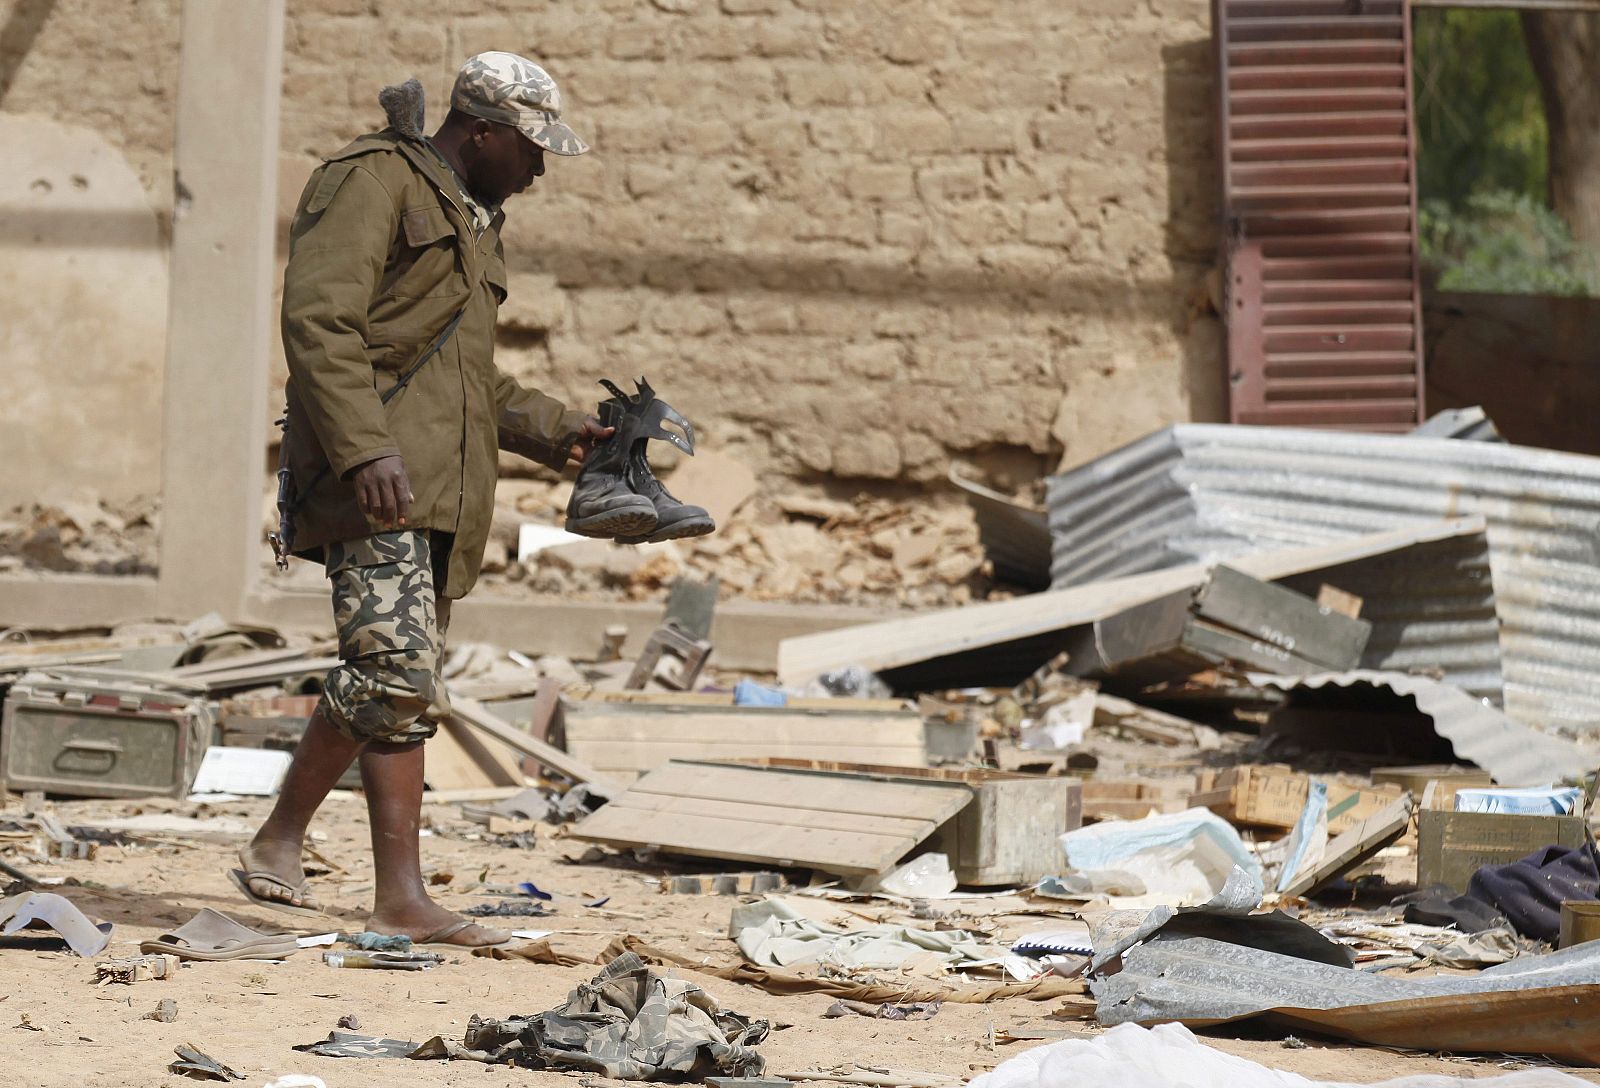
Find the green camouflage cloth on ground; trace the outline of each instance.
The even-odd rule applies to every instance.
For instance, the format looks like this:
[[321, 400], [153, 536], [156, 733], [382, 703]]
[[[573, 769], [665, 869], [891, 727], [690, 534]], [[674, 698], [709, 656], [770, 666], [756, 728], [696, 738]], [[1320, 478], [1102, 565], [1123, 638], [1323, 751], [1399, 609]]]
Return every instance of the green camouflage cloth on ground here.
[[690, 981], [662, 976], [650, 970], [636, 953], [627, 953], [611, 961], [594, 980], [578, 986], [560, 1008], [529, 1017], [492, 1020], [471, 1017], [462, 1044], [449, 1043], [436, 1036], [409, 1055], [416, 1059], [449, 1057], [538, 1069], [583, 1070], [622, 1080], [702, 1081], [706, 1076], [759, 1076], [765, 1069], [765, 1060], [752, 1049], [769, 1035], [770, 1023], [720, 1009], [714, 998]]
[[426, 740], [437, 731], [436, 721], [449, 713], [448, 699], [439, 673], [450, 602], [436, 599], [431, 545], [428, 532], [408, 529], [327, 545], [326, 571], [331, 582], [335, 623], [342, 663], [328, 674], [322, 701], [329, 721], [343, 734], [355, 740], [406, 743]]

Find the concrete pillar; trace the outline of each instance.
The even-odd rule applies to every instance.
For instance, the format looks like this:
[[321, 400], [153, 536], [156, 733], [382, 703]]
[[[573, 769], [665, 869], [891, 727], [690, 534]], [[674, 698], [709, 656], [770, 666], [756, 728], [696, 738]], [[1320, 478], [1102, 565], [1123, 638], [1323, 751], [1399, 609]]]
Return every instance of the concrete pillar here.
[[267, 552], [260, 535], [274, 259], [284, 0], [253, 0], [249, 4], [186, 0], [182, 12], [175, 157], [175, 199], [164, 403], [163, 493], [160, 586], [162, 612], [177, 619], [214, 610], [236, 616]]

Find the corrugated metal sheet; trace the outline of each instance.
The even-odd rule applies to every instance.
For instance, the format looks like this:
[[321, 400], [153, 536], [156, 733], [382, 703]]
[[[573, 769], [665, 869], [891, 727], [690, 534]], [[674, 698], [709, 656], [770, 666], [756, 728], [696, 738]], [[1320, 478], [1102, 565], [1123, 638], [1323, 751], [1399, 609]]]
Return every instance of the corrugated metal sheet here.
[[[1600, 734], [1600, 546], [1600, 459], [1488, 442], [1189, 423], [1167, 429], [1049, 482], [1049, 514], [1053, 540], [1053, 586], [1062, 587], [1202, 561], [1230, 559], [1267, 548], [1333, 541], [1430, 519], [1480, 514], [1488, 524], [1489, 559], [1507, 713], [1532, 725], [1578, 737]], [[1388, 618], [1403, 633], [1388, 662], [1363, 661], [1377, 668], [1440, 667], [1452, 683], [1482, 694], [1483, 684], [1468, 680], [1481, 647], [1487, 583], [1468, 593], [1460, 571], [1440, 571], [1441, 584]], [[1388, 609], [1392, 603], [1369, 595], [1368, 609]]]
[[948, 475], [949, 480], [964, 492], [974, 513], [982, 546], [999, 579], [1035, 591], [1047, 589], [1050, 583], [1051, 541], [1044, 511], [1018, 503], [999, 493], [961, 476], [952, 468]]
[[1399, 978], [1373, 974], [1197, 936], [1160, 934], [1122, 954], [1120, 970], [1092, 978], [1089, 985], [1098, 1003], [1097, 1016], [1101, 1024], [1179, 1022], [1194, 1026], [1265, 1016], [1386, 1045], [1482, 1052], [1544, 1053], [1591, 1065], [1600, 1064], [1600, 941], [1548, 954], [1522, 957], [1471, 976]]
[[1502, 784], [1553, 783], [1592, 765], [1593, 756], [1569, 741], [1539, 733], [1455, 687], [1425, 677], [1403, 673], [1359, 670], [1298, 677], [1252, 675], [1253, 682], [1291, 692], [1300, 689], [1376, 687], [1414, 698], [1419, 710], [1433, 719], [1435, 731], [1450, 742], [1458, 758], [1476, 763]]

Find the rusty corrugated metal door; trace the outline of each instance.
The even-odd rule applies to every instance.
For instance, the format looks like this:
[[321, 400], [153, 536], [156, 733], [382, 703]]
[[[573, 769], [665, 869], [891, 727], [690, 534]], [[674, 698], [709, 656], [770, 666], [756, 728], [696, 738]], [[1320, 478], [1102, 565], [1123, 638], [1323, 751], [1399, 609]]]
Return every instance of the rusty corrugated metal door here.
[[1232, 422], [1318, 426], [1377, 431], [1404, 431], [1419, 422], [1423, 409], [1423, 363], [1417, 258], [1409, 14], [1408, 0], [1213, 0], [1214, 35], [1218, 46], [1224, 225], [1224, 287]]

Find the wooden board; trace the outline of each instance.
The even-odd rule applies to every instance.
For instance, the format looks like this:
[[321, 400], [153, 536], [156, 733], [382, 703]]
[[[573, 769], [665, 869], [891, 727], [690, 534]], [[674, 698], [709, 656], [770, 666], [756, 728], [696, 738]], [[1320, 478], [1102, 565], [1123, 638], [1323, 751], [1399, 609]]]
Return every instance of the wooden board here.
[[927, 762], [927, 731], [919, 712], [898, 710], [852, 711], [833, 709], [762, 708], [712, 704], [625, 704], [578, 700], [564, 705], [563, 724], [567, 751], [599, 771], [626, 780], [673, 760], [736, 759], [779, 757], [923, 768]]
[[845, 875], [882, 873], [972, 803], [973, 791], [960, 783], [891, 781], [877, 776], [811, 773], [806, 771], [682, 762], [672, 762], [648, 773], [616, 799], [575, 826], [572, 837], [623, 848], [651, 847], [672, 853], [766, 864], [781, 868], [804, 867]]
[[[716, 706], [734, 707], [734, 696], [730, 693], [708, 693], [633, 691], [595, 692], [579, 696], [562, 696], [568, 704], [581, 703], [641, 704], [646, 705], [696, 707]], [[840, 711], [894, 712], [905, 709], [907, 701], [891, 698], [815, 697], [790, 697], [784, 709], [810, 709]]]
[[1288, 886], [1283, 894], [1290, 896], [1303, 896], [1313, 893], [1371, 857], [1404, 835], [1411, 822], [1412, 796], [1407, 792], [1373, 815], [1351, 827], [1328, 842], [1322, 862]]
[[614, 780], [599, 773], [582, 761], [551, 745], [517, 729], [489, 711], [477, 701], [451, 693], [451, 700], [454, 716], [479, 733], [493, 739], [523, 755], [531, 756], [547, 769], [566, 776], [576, 782], [606, 782]]
[[424, 746], [424, 781], [429, 790], [470, 790], [492, 787], [498, 785], [457, 740], [456, 731], [450, 728], [453, 723], [445, 722]]
[[[455, 717], [441, 724], [440, 735], [449, 734], [453, 742], [478, 769], [486, 781], [469, 784], [474, 786], [524, 786], [525, 782], [520, 765], [520, 757], [506, 751], [504, 745], [488, 743], [465, 722]], [[456, 788], [469, 788], [468, 784], [464, 784]]]

